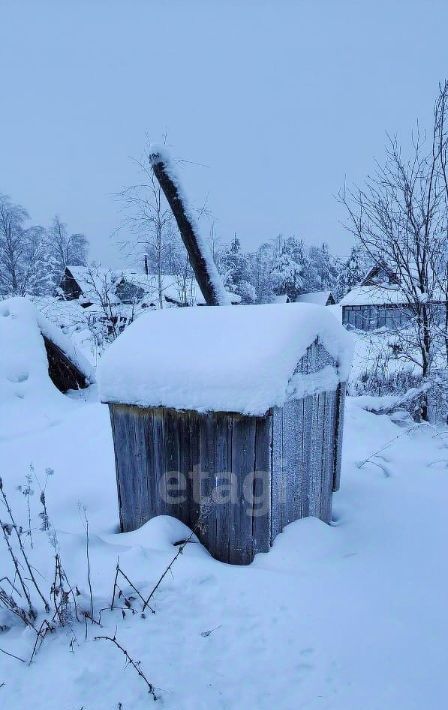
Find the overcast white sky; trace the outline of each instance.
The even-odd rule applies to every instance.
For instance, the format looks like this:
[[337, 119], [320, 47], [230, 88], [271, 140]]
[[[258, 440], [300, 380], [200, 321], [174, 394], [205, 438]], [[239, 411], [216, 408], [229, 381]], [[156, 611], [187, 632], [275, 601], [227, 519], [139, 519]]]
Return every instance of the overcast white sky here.
[[257, 0], [168, 0], [162, 1], [112, 0], [0, 0], [0, 167], [0, 190], [27, 207], [35, 222], [47, 224], [57, 211], [73, 231], [84, 231], [92, 242], [92, 257], [117, 267], [120, 257], [110, 235], [121, 220], [111, 194], [137, 179], [130, 156], [140, 156], [147, 134], [157, 141], [167, 131], [174, 156], [205, 164], [182, 169], [185, 191], [200, 205], [206, 198], [217, 222], [217, 232], [226, 240], [236, 231], [247, 248], [281, 233], [301, 235], [307, 242], [327, 241], [332, 249], [344, 255], [352, 242], [340, 224], [344, 216], [334, 197], [345, 180], [360, 182], [383, 152], [386, 131], [407, 135], [419, 117], [422, 124], [428, 124], [438, 82], [448, 74], [448, 0]]

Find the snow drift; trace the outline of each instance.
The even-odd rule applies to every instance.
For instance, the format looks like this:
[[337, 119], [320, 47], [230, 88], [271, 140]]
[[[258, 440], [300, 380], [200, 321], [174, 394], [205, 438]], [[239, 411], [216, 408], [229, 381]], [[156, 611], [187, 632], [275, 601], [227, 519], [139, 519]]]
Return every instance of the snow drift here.
[[18, 297], [0, 301], [0, 438], [5, 438], [9, 435], [51, 423], [59, 411], [70, 403], [55, 386], [49, 377], [49, 363], [44, 338], [62, 352], [67, 359], [76, 366], [89, 382], [95, 381], [92, 368], [67, 337], [54, 325], [45, 319], [27, 299]]

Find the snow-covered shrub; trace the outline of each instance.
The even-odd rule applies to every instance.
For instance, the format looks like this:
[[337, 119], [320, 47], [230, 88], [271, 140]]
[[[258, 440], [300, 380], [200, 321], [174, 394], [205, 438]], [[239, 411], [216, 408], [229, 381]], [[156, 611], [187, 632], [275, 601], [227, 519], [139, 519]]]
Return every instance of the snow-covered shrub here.
[[[65, 572], [61, 558], [56, 534], [48, 515], [45, 490], [48, 478], [53, 472], [47, 468], [45, 483], [42, 488], [32, 466], [26, 478], [26, 485], [19, 488], [27, 500], [28, 517], [25, 525], [17, 520], [1, 478], [0, 479], [0, 499], [2, 504], [0, 522], [6, 562], [2, 572], [6, 572], [0, 580], [0, 609], [8, 613], [10, 619], [14, 618], [34, 632], [34, 643], [30, 660], [32, 660], [46, 636], [60, 627], [70, 626], [80, 620], [78, 599], [81, 595], [77, 587], [71, 585]], [[47, 579], [51, 579], [51, 583], [45, 583], [45, 576], [37, 567], [34, 558], [34, 539], [43, 535], [48, 538], [49, 548]], [[31, 513], [30, 499], [34, 494], [37, 488], [40, 509], [36, 523]], [[9, 628], [8, 624], [2, 624], [3, 629]]]
[[[427, 418], [430, 423], [446, 423], [448, 411], [448, 380], [445, 368], [441, 366], [433, 370], [430, 376], [424, 379], [418, 363], [418, 352], [415, 353], [415, 362], [411, 362], [408, 350], [404, 355], [400, 340], [400, 333], [388, 332], [385, 328], [374, 332], [352, 331], [355, 342], [355, 354], [353, 367], [348, 384], [348, 394], [354, 396], [388, 398], [387, 409], [392, 411], [394, 401], [396, 408], [407, 410], [414, 420], [420, 420], [423, 408], [428, 407]], [[377, 402], [373, 410], [382, 411], [381, 403]], [[403, 339], [407, 332], [403, 329]]]
[[445, 368], [436, 372], [432, 378], [431, 384], [427, 394], [428, 406], [428, 418], [431, 423], [438, 424], [448, 424], [448, 370]]

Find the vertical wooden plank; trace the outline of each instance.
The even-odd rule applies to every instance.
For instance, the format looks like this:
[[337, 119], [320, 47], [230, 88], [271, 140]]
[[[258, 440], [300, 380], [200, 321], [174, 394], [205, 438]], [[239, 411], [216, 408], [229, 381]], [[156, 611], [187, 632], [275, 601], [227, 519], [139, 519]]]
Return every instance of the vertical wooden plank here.
[[196, 473], [198, 483], [200, 514], [200, 519], [198, 527], [198, 535], [204, 545], [214, 554], [216, 554], [215, 550], [216, 540], [215, 512], [217, 507], [216, 503], [213, 499], [213, 492], [215, 488], [215, 473], [214, 466], [216, 414], [199, 415], [199, 459], [200, 465]]
[[316, 512], [316, 474], [315, 469], [317, 454], [316, 450], [317, 446], [317, 433], [318, 411], [318, 407], [315, 396], [310, 396], [309, 398], [311, 411], [311, 420], [310, 443], [309, 458], [308, 462], [309, 496], [308, 500], [309, 504], [308, 516], [315, 516]]
[[328, 497], [325, 490], [324, 480], [325, 476], [325, 435], [328, 412], [327, 411], [327, 392], [321, 392], [318, 396], [318, 425], [319, 437], [316, 467], [318, 498], [318, 503], [317, 514], [319, 518], [323, 520], [323, 514], [327, 501]]
[[330, 442], [330, 438], [328, 430], [328, 426], [330, 417], [330, 397], [328, 392], [322, 392], [319, 397], [320, 402], [322, 435], [322, 445], [320, 459], [320, 497], [319, 518], [328, 523], [328, 512], [330, 493], [328, 489], [328, 446]]
[[201, 467], [200, 452], [200, 415], [195, 412], [190, 412], [189, 416], [188, 437], [189, 467], [188, 465], [189, 472], [187, 484], [188, 520], [188, 524], [191, 529], [196, 529], [199, 524], [201, 512], [200, 507], [200, 482], [199, 475]]
[[232, 443], [232, 470], [237, 480], [237, 501], [232, 507], [232, 518], [230, 540], [230, 562], [245, 564], [253, 560], [252, 519], [252, 506], [245, 496], [245, 488], [251, 490], [253, 486], [253, 476], [255, 464], [255, 432], [256, 426], [254, 417], [242, 417], [238, 415], [234, 415]]
[[340, 484], [341, 469], [342, 447], [343, 436], [344, 414], [346, 383], [342, 383], [337, 387], [336, 402], [336, 407], [335, 426], [336, 430], [335, 435], [334, 462], [333, 491], [335, 492], [339, 490]]
[[232, 450], [233, 416], [228, 414], [220, 414], [216, 420], [215, 453], [215, 487], [214, 491], [215, 503], [215, 555], [219, 560], [229, 561], [230, 553], [230, 528], [232, 520], [231, 512], [233, 503], [232, 476]]
[[295, 443], [296, 448], [295, 457], [295, 465], [296, 469], [295, 476], [295, 488], [293, 502], [292, 512], [294, 516], [294, 520], [300, 519], [302, 516], [301, 512], [302, 504], [302, 470], [303, 448], [303, 399], [301, 399], [296, 401], [296, 420]]
[[309, 474], [310, 478], [309, 501], [309, 515], [319, 517], [320, 507], [320, 483], [321, 459], [323, 432], [322, 407], [322, 396], [318, 394], [311, 396], [312, 417], [311, 434], [310, 470]]
[[271, 476], [271, 544], [282, 529], [282, 480], [283, 458], [282, 444], [283, 414], [280, 408], [276, 407], [272, 409], [272, 453]]
[[270, 469], [271, 421], [271, 415], [264, 417], [256, 418], [255, 441], [255, 466], [253, 489], [252, 535], [254, 552], [267, 552], [270, 547], [271, 515], [271, 473]]
[[297, 484], [298, 488], [297, 517], [299, 519], [306, 516], [307, 502], [307, 466], [305, 460], [305, 399], [303, 398], [298, 401], [298, 469]]
[[293, 400], [285, 403], [283, 410], [283, 491], [285, 499], [283, 526], [300, 518], [301, 478], [302, 429], [303, 405], [301, 400]]
[[126, 490], [123, 484], [127, 475], [126, 466], [122, 460], [122, 448], [129, 452], [129, 446], [126, 446], [125, 435], [123, 424], [119, 416], [118, 407], [114, 405], [109, 405], [109, 412], [112, 430], [113, 438], [115, 460], [116, 480], [119, 508], [120, 530], [124, 532], [132, 529], [127, 516], [127, 512], [129, 506], [126, 495]]
[[303, 476], [302, 480], [303, 486], [301, 498], [302, 498], [302, 517], [306, 517], [310, 515], [311, 503], [310, 505], [311, 487], [312, 446], [313, 420], [313, 396], [306, 396], [303, 401], [304, 410], [303, 423]]
[[153, 515], [169, 514], [167, 503], [166, 486], [166, 478], [165, 473], [167, 469], [166, 464], [165, 412], [159, 408], [151, 410], [152, 414], [152, 432], [149, 428], [147, 442], [148, 446], [149, 478], [150, 504]]
[[316, 462], [316, 471], [318, 472], [317, 485], [319, 494], [318, 499], [318, 509], [317, 514], [320, 519], [324, 521], [324, 512], [328, 497], [325, 487], [325, 472], [326, 436], [326, 429], [328, 413], [327, 400], [327, 392], [321, 392], [318, 397], [319, 409], [319, 419], [318, 424], [320, 435], [320, 449], [318, 452], [318, 459]]
[[335, 433], [334, 416], [335, 418], [335, 403], [336, 397], [335, 392], [325, 392], [325, 398], [326, 402], [325, 413], [324, 438], [324, 446], [322, 462], [322, 477], [321, 488], [322, 492], [321, 499], [321, 519], [327, 522], [331, 521], [332, 490], [333, 484]]
[[152, 516], [151, 508], [152, 502], [149, 498], [147, 467], [147, 458], [145, 448], [145, 422], [148, 415], [142, 412], [133, 412], [131, 408], [119, 405], [112, 405], [111, 410], [113, 418], [114, 441], [117, 463], [117, 478], [120, 490], [121, 516], [122, 527], [123, 531], [137, 529]]
[[164, 490], [167, 497], [167, 513], [184, 521], [185, 497], [185, 476], [181, 466], [181, 438], [183, 415], [175, 413], [171, 410], [165, 410], [164, 415], [165, 443], [166, 483]]

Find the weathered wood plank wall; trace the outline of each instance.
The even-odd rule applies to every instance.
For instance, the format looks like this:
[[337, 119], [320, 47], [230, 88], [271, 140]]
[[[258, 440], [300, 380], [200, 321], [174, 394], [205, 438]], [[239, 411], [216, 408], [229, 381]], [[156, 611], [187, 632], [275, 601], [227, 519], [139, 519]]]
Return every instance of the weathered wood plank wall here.
[[229, 562], [248, 563], [257, 551], [268, 551], [270, 544], [270, 463], [271, 417], [245, 417], [237, 414], [181, 412], [163, 408], [147, 409], [115, 404], [109, 406], [114, 440], [121, 527], [123, 531], [133, 530], [155, 515], [168, 514], [175, 516], [194, 529], [203, 543], [216, 558]]
[[[326, 522], [331, 520], [332, 492], [339, 488], [345, 385], [341, 385], [334, 391], [324, 392], [289, 401], [281, 408], [274, 407], [263, 418], [230, 413], [201, 413], [163, 408], [142, 408], [118, 404], [109, 404], [114, 440], [121, 529], [127, 531], [135, 529], [152, 517], [162, 514], [173, 515], [192, 528], [213, 556], [222, 561], [241, 564], [250, 562], [256, 552], [267, 552], [274, 539], [288, 523], [306, 516], [316, 516]], [[336, 364], [316, 341], [298, 365], [297, 371], [310, 374], [329, 364]]]
[[332, 493], [339, 481], [341, 460], [340, 451], [342, 443], [342, 425], [339, 421], [343, 408], [343, 388], [335, 392], [324, 392], [288, 402], [281, 408], [276, 408], [273, 412], [272, 501], [272, 519], [271, 542], [287, 524], [302, 517], [315, 516], [326, 522], [331, 522], [331, 511]]

